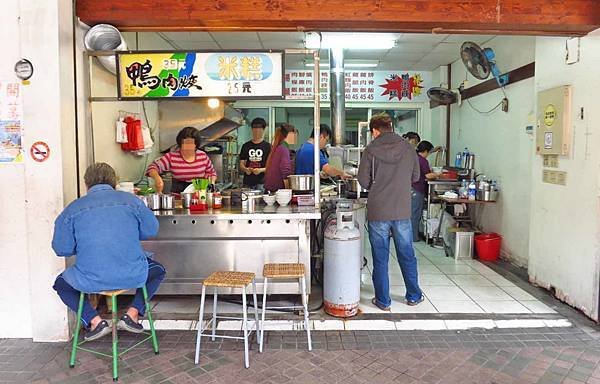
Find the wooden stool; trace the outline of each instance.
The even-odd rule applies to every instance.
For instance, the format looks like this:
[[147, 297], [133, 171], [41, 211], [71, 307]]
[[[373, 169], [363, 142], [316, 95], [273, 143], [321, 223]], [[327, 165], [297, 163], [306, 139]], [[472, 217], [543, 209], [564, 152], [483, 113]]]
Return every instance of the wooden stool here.
[[[250, 334], [254, 331], [259, 333], [259, 322], [256, 291], [255, 274], [248, 272], [218, 271], [211, 274], [208, 278], [203, 281], [200, 307], [198, 325], [195, 356], [195, 364], [199, 363], [201, 341], [201, 337], [211, 337], [214, 342], [216, 337], [228, 339], [244, 339], [244, 363], [246, 368], [249, 368], [249, 350], [248, 339]], [[244, 337], [238, 337], [222, 335], [216, 335], [216, 324], [218, 318], [239, 320], [239, 317], [217, 316], [217, 287], [234, 288], [241, 288], [242, 290], [243, 329]], [[204, 310], [206, 287], [214, 287], [213, 294], [213, 315], [211, 320], [207, 324], [203, 330], [202, 323], [204, 315]], [[252, 331], [248, 329], [246, 291], [249, 284], [252, 284], [255, 316], [255, 323]], [[204, 334], [204, 332], [208, 327], [212, 323], [212, 335]]]
[[[308, 298], [306, 292], [306, 277], [304, 264], [300, 263], [282, 263], [278, 264], [265, 264], [263, 270], [264, 282], [263, 289], [263, 297], [262, 314], [260, 332], [259, 351], [263, 352], [263, 342], [265, 315], [267, 307], [266, 303], [268, 279], [280, 280], [297, 279], [299, 284], [299, 289], [301, 293], [304, 315], [304, 323], [307, 335], [308, 345], [308, 350], [312, 351], [312, 346], [309, 323], [308, 302]], [[272, 309], [295, 309], [298, 307], [268, 307]]]
[[[112, 322], [112, 355], [107, 354], [81, 347], [86, 341], [79, 343], [79, 333], [81, 325], [81, 317], [83, 308], [85, 293], [81, 291], [78, 308], [76, 328], [74, 334], [70, 362], [70, 367], [74, 369], [77, 349], [89, 352], [106, 357], [112, 357], [113, 381], [118, 381], [118, 358], [125, 353], [132, 349], [133, 347], [127, 349], [119, 354], [118, 349], [117, 324], [118, 320], [117, 315], [117, 296], [128, 291], [126, 290], [112, 290], [100, 292], [98, 294], [110, 297], [111, 302]], [[153, 347], [155, 354], [159, 354], [158, 344], [153, 321], [146, 288], [144, 284], [142, 289], [144, 300], [146, 310], [150, 327], [150, 334], [143, 332], [149, 336], [134, 345], [136, 346], [150, 339], [152, 340]]]

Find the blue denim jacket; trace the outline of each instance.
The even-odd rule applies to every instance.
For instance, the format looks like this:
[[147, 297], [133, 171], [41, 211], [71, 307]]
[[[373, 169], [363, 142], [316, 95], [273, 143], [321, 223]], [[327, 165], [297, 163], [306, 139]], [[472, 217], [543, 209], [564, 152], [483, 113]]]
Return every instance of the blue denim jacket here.
[[114, 190], [110, 185], [101, 184], [91, 187], [86, 195], [72, 202], [56, 219], [52, 247], [58, 256], [68, 256], [76, 255], [76, 262], [62, 274], [65, 281], [77, 290], [88, 293], [106, 290], [138, 288], [146, 282], [148, 270], [147, 255], [139, 242], [157, 235], [159, 226], [158, 221], [152, 212], [137, 198], [132, 194]]

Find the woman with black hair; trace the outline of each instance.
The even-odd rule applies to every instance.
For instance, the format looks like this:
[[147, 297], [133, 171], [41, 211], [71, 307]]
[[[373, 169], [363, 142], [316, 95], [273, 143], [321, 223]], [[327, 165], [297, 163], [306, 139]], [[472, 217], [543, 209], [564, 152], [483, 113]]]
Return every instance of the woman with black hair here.
[[184, 127], [178, 134], [176, 138], [177, 146], [172, 150], [150, 164], [147, 169], [146, 175], [154, 179], [154, 187], [158, 193], [162, 193], [164, 187], [164, 183], [160, 174], [166, 172], [171, 172], [173, 178], [171, 190], [172, 193], [180, 193], [191, 183], [192, 179], [199, 178], [209, 178], [212, 184], [216, 181], [217, 175], [212, 163], [210, 159], [206, 153], [199, 149], [200, 142], [199, 135], [199, 131], [193, 127]]
[[420, 177], [418, 181], [412, 184], [412, 210], [411, 217], [413, 233], [413, 242], [419, 242], [419, 227], [422, 216], [423, 206], [424, 200], [428, 190], [428, 180], [436, 180], [441, 174], [432, 172], [426, 157], [434, 150], [434, 146], [428, 141], [422, 141], [417, 145], [416, 152], [417, 150], [420, 172]]

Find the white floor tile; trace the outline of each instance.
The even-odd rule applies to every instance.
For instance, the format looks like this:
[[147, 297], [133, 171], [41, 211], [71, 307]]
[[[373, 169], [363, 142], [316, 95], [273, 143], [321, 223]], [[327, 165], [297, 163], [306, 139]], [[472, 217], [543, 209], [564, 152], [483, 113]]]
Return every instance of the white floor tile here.
[[487, 279], [491, 281], [496, 285], [500, 287], [516, 287], [516, 285], [505, 278], [499, 275], [484, 275]]
[[263, 329], [267, 331], [288, 331], [295, 330], [300, 327], [294, 323], [296, 322], [292, 320], [266, 320], [263, 324]]
[[496, 301], [498, 300], [509, 301], [513, 300], [514, 301], [512, 297], [505, 292], [499, 287], [471, 287], [473, 286], [466, 287], [461, 287], [469, 297], [473, 300], [477, 302], [482, 301]]
[[404, 320], [402, 321], [396, 321], [396, 329], [399, 330], [443, 330], [447, 329], [444, 320]]
[[453, 286], [457, 285], [447, 276], [442, 274], [437, 274], [419, 273], [419, 284], [424, 287], [429, 286]]
[[442, 272], [439, 268], [434, 265], [425, 265], [421, 266], [418, 266], [418, 270], [419, 274], [442, 274]]
[[483, 309], [474, 302], [470, 300], [460, 301], [445, 300], [441, 300], [431, 299], [432, 304], [435, 306], [439, 313], [484, 313]]
[[437, 265], [467, 265], [461, 260], [455, 260], [454, 258], [446, 257], [447, 256], [439, 257], [430, 257], [432, 256], [428, 257], [428, 258], [432, 264]]
[[[200, 301], [200, 297], [190, 297], [186, 298], [168, 298], [160, 300], [154, 308], [152, 312], [169, 313], [193, 313], [199, 311]], [[210, 298], [211, 312], [212, 310], [212, 294]], [[205, 308], [206, 308], [208, 304], [208, 296], [206, 297], [207, 303], [206, 301]]]
[[480, 274], [468, 265], [464, 264], [443, 264], [441, 265], [437, 265], [437, 268], [445, 274], [450, 275], [461, 275], [476, 274]]
[[402, 275], [399, 273], [389, 273], [389, 281], [390, 285], [397, 286], [405, 286], [405, 284]]
[[345, 330], [396, 330], [396, 327], [394, 321], [382, 320], [350, 320], [345, 322]]
[[555, 310], [541, 302], [537, 300], [530, 301], [524, 300], [520, 300], [520, 303], [524, 305], [526, 307], [532, 312], [537, 314], [548, 313], [557, 313]]
[[516, 319], [514, 320], [496, 320], [495, 323], [498, 328], [540, 328], [547, 327], [543, 320], [533, 319]]
[[242, 321], [234, 320], [219, 320], [217, 324], [217, 330], [241, 330], [242, 328]]
[[510, 287], [502, 287], [502, 289], [515, 299], [520, 301], [524, 300], [529, 301], [537, 301], [537, 299], [533, 296], [526, 292], [522, 289], [516, 286], [512, 286]]
[[517, 301], [513, 300], [506, 301], [500, 300], [494, 300], [492, 301], [477, 301], [477, 304], [483, 308], [486, 313], [495, 313], [516, 314], [531, 313], [531, 311]]
[[403, 296], [399, 297], [399, 296], [392, 295], [392, 302], [391, 311], [396, 314], [399, 313], [438, 313], [437, 309], [435, 308], [427, 298], [421, 303], [415, 306], [411, 306], [407, 305]]
[[557, 319], [555, 320], [544, 320], [544, 323], [549, 327], [570, 327], [574, 325], [569, 321], [566, 319]]
[[343, 330], [345, 329], [344, 325], [344, 321], [340, 320], [315, 320], [313, 323], [314, 329], [317, 330], [327, 331], [330, 330], [334, 331], [337, 330]]
[[496, 327], [496, 326], [493, 320], [445, 320], [446, 325], [448, 330], [458, 330], [476, 328], [492, 329]]
[[[189, 320], [154, 320], [154, 326], [156, 330], [197, 330], [196, 323], [198, 322]], [[149, 330], [150, 328], [148, 320], [142, 320], [142, 324], [146, 330]]]
[[457, 285], [461, 287], [466, 286], [495, 286], [493, 282], [481, 275], [477, 274], [478, 275], [450, 275], [449, 278]]
[[440, 301], [441, 300], [464, 301], [469, 301], [470, 299], [462, 290], [462, 289], [456, 286], [431, 286], [429, 287], [423, 288], [423, 291], [428, 298], [434, 300]]

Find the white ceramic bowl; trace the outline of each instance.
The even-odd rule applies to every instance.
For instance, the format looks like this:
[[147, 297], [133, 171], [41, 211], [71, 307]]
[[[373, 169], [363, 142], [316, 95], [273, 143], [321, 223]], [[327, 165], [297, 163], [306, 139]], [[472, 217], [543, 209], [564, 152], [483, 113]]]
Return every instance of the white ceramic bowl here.
[[291, 197], [287, 198], [288, 197], [283, 197], [280, 196], [276, 197], [276, 199], [277, 203], [281, 206], [285, 206], [288, 205], [291, 200]]
[[276, 200], [276, 196], [272, 195], [269, 195], [265, 194], [264, 196], [263, 194], [263, 199], [267, 206], [273, 206]]

